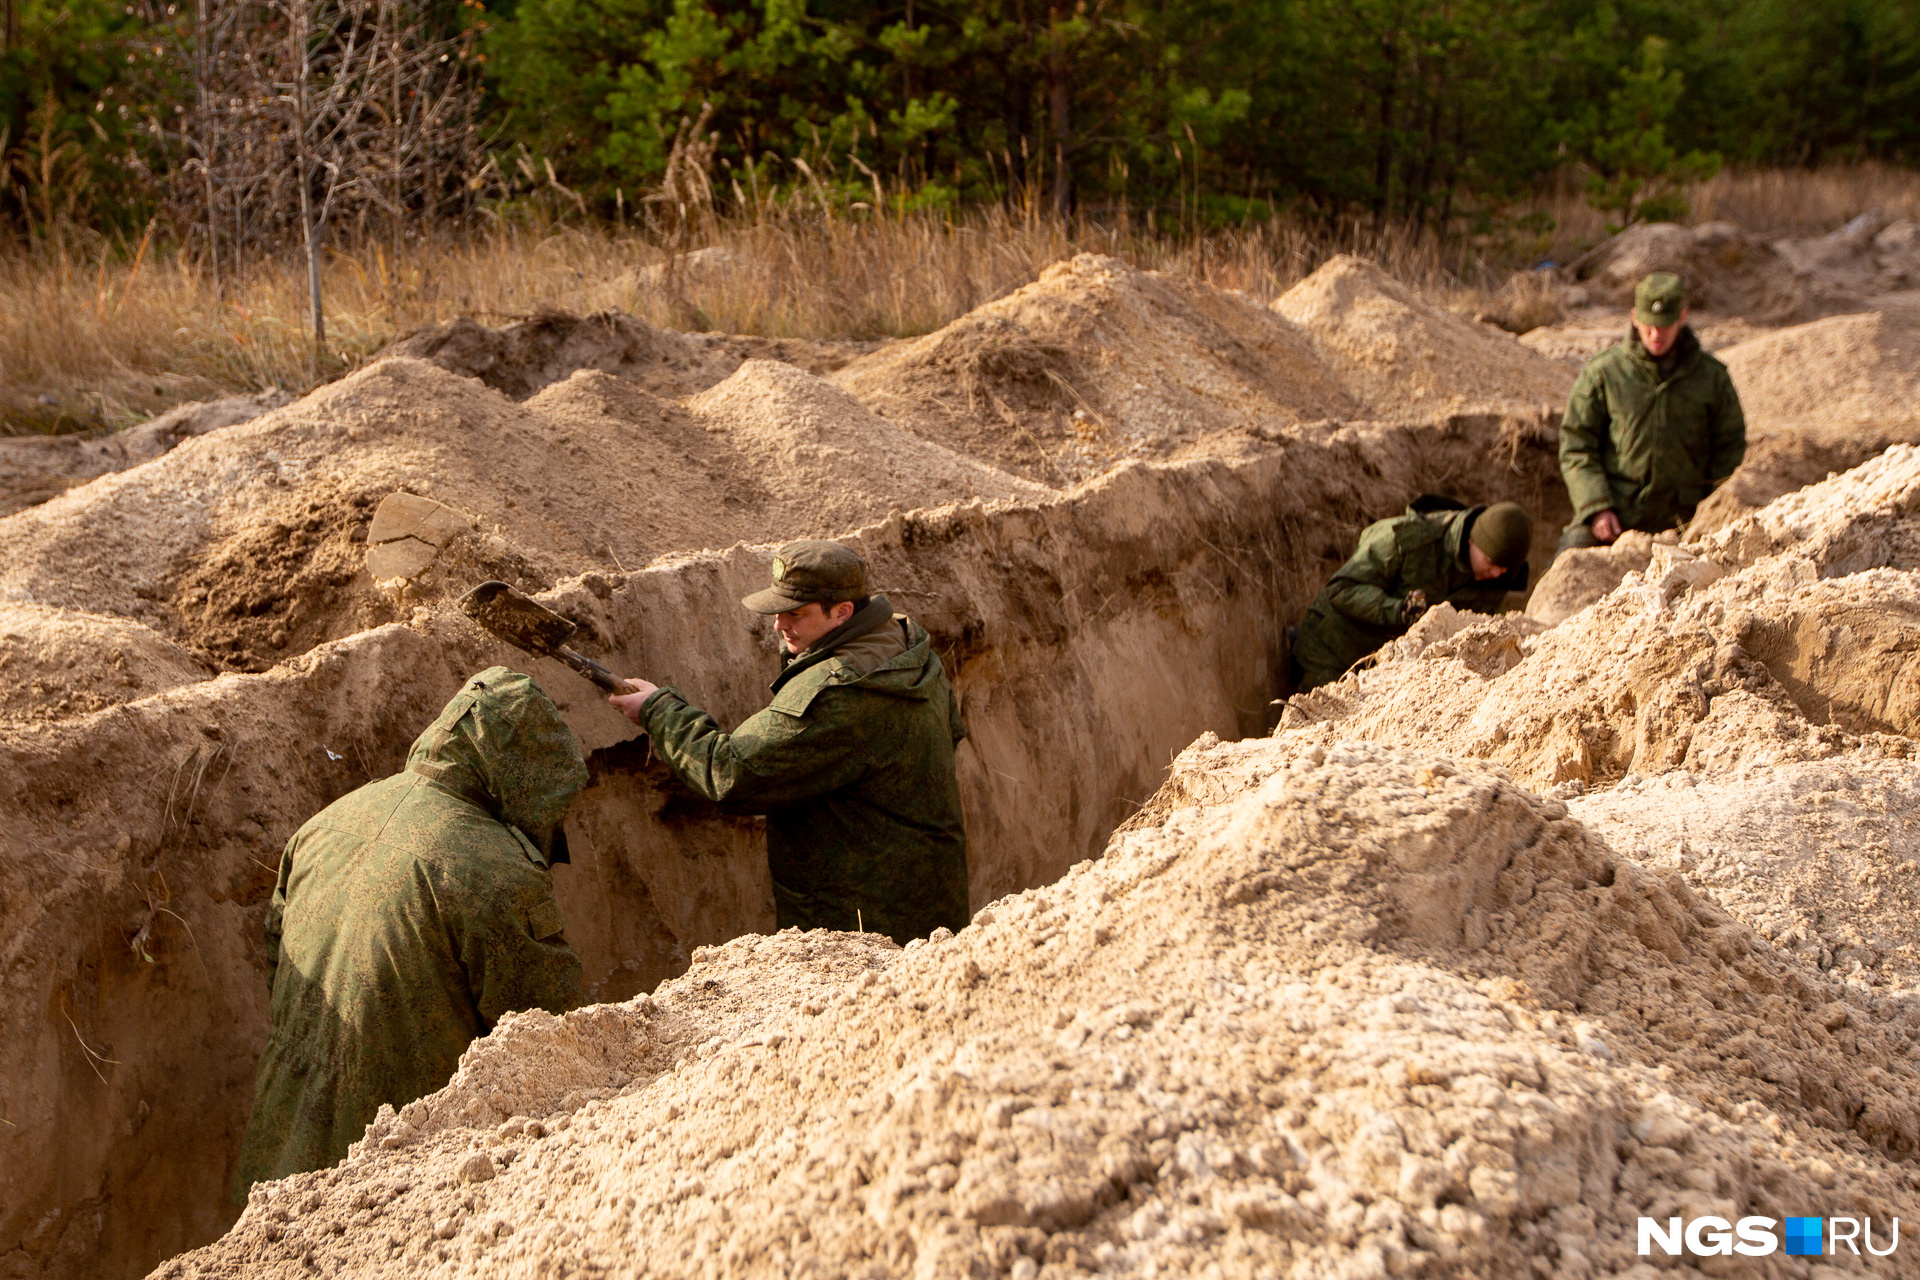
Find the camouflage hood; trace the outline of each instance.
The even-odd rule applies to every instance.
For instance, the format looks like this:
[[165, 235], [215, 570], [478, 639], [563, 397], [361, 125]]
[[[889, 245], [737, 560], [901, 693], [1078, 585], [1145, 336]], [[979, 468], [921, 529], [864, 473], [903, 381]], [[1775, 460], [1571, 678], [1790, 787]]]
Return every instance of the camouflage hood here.
[[496, 665], [472, 677], [412, 746], [406, 767], [472, 802], [523, 834], [549, 864], [567, 861], [562, 823], [567, 810], [588, 780], [580, 745], [552, 702], [530, 677]]

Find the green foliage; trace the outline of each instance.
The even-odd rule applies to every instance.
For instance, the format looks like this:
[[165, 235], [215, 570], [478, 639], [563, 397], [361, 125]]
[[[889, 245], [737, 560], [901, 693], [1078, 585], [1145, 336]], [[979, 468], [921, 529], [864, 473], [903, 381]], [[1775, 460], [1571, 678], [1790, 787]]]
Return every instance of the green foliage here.
[[1721, 158], [1718, 154], [1694, 150], [1683, 154], [1668, 141], [1667, 130], [1682, 108], [1684, 80], [1681, 72], [1668, 66], [1668, 41], [1650, 35], [1643, 41], [1639, 63], [1622, 69], [1619, 86], [1610, 93], [1603, 118], [1587, 139], [1586, 157], [1593, 171], [1588, 184], [1588, 202], [1601, 211], [1620, 214], [1620, 226], [1637, 221], [1675, 220], [1685, 216], [1689, 209], [1680, 188], [1687, 182], [1703, 180], [1719, 170]]
[[0, 11], [12, 10], [14, 30], [0, 51], [0, 220], [42, 235], [59, 228], [100, 222], [123, 231], [139, 226], [156, 207], [151, 173], [158, 164], [182, 89], [170, 76], [172, 31], [163, 18], [117, 0], [0, 0]]
[[[1454, 234], [1530, 241], [1540, 233], [1503, 224], [1500, 213], [1545, 176], [1572, 163], [1591, 175], [1590, 199], [1620, 223], [1683, 215], [1682, 189], [1720, 164], [1796, 164], [1859, 158], [1920, 162], [1920, 0], [1282, 0], [459, 0], [401, 0], [435, 5], [481, 29], [489, 97], [476, 127], [528, 187], [554, 180], [608, 218], [659, 188], [677, 131], [709, 105], [714, 188], [721, 203], [824, 199], [834, 209], [944, 209], [980, 199], [1106, 218], [1125, 208], [1163, 225], [1223, 225], [1275, 208], [1444, 228]], [[37, 228], [63, 220], [137, 228], [153, 213], [159, 182], [191, 157], [174, 125], [192, 90], [183, 73], [191, 5], [140, 0], [0, 0], [15, 10], [17, 31], [0, 52], [0, 225]]]

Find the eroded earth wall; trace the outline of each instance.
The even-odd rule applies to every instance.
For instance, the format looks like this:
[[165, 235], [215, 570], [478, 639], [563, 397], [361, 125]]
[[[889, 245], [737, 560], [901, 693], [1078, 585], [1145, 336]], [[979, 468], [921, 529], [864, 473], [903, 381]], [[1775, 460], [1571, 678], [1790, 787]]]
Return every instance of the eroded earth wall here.
[[[261, 674], [230, 674], [81, 717], [0, 728], [0, 782], [13, 816], [0, 844], [0, 1278], [122, 1276], [215, 1237], [235, 1216], [226, 1194], [267, 1019], [260, 921], [280, 847], [300, 822], [337, 796], [401, 766], [408, 743], [470, 672], [496, 661], [525, 666], [454, 615], [418, 610], [409, 621], [331, 642]], [[975, 904], [1056, 879], [1156, 790], [1173, 755], [1202, 732], [1258, 733], [1275, 684], [1284, 629], [1351, 547], [1358, 527], [1435, 488], [1472, 501], [1517, 499], [1536, 513], [1539, 564], [1566, 514], [1549, 428], [1485, 416], [1422, 426], [1324, 426], [1247, 443], [1230, 456], [1126, 467], [1057, 500], [1025, 505], [966, 505], [898, 514], [849, 538], [871, 558], [877, 583], [931, 630], [956, 679], [973, 737], [960, 755]], [[686, 969], [692, 948], [770, 926], [771, 902], [757, 825], [720, 816], [669, 785], [586, 683], [544, 662], [533, 667], [589, 749], [594, 780], [569, 821], [574, 863], [558, 872], [559, 893], [594, 999], [622, 1000]], [[774, 653], [736, 599], [765, 582], [764, 547], [667, 559], [640, 573], [569, 579], [546, 598], [583, 625], [583, 647], [616, 668], [674, 684], [730, 725], [762, 705]]]

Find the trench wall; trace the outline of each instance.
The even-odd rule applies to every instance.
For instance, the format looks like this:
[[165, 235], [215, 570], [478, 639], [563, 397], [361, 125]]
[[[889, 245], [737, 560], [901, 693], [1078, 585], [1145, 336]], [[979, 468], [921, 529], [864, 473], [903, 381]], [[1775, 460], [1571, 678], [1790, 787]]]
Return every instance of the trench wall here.
[[[495, 661], [526, 665], [453, 618], [425, 618], [331, 643], [262, 675], [231, 675], [80, 719], [0, 731], [0, 1163], [0, 1279], [137, 1276], [158, 1260], [216, 1237], [235, 1217], [227, 1192], [267, 1018], [260, 922], [281, 844], [308, 815], [350, 789], [399, 768], [410, 741], [470, 672]], [[960, 754], [974, 905], [1051, 879], [1100, 850], [1112, 829], [1157, 789], [1172, 755], [1202, 732], [1258, 734], [1283, 661], [1282, 636], [1367, 522], [1432, 489], [1473, 501], [1519, 500], [1536, 514], [1541, 568], [1567, 515], [1550, 426], [1479, 417], [1421, 427], [1327, 426], [1252, 446], [1243, 457], [1128, 467], [1053, 503], [986, 510], [975, 504], [900, 514], [849, 537], [871, 558], [877, 583], [932, 632], [956, 680], [972, 735]], [[574, 863], [557, 871], [558, 894], [596, 999], [622, 999], [682, 970], [692, 948], [772, 925], [759, 823], [721, 816], [677, 788], [631, 744], [632, 728], [571, 673], [543, 662], [533, 668], [588, 748], [593, 780], [568, 822]], [[761, 706], [774, 666], [771, 631], [738, 608], [737, 597], [764, 584], [765, 550], [743, 548], [676, 558], [630, 576], [568, 580], [549, 599], [584, 625], [583, 646], [616, 668], [674, 684], [729, 725]]]

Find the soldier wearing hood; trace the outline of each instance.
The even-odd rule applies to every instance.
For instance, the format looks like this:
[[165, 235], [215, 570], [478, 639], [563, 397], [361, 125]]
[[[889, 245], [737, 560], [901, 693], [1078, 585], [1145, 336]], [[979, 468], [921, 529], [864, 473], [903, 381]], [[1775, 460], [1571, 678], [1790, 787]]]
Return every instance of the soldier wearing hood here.
[[955, 767], [954, 748], [965, 735], [956, 698], [928, 633], [869, 590], [865, 560], [840, 544], [810, 539], [780, 547], [772, 563], [772, 585], [741, 601], [751, 611], [772, 616], [783, 643], [782, 669], [771, 685], [772, 702], [729, 733], [675, 689], [630, 679], [631, 692], [607, 699], [651, 736], [654, 751], [693, 791], [733, 811], [767, 814], [767, 847], [779, 927], [880, 931], [902, 944], [942, 926], [958, 931], [970, 919], [965, 837]]
[[332, 1165], [341, 1159], [384, 1102], [400, 1107], [445, 1085], [467, 1046], [510, 1011], [539, 1008], [558, 1014], [583, 1003], [580, 962], [564, 938], [549, 866], [566, 860], [562, 820], [588, 779], [581, 748], [552, 703], [530, 678], [496, 665], [471, 678], [413, 745], [403, 772], [355, 789], [303, 824], [285, 847], [266, 921], [272, 1018], [236, 1179], [236, 1195], [243, 1203], [250, 1184]]

